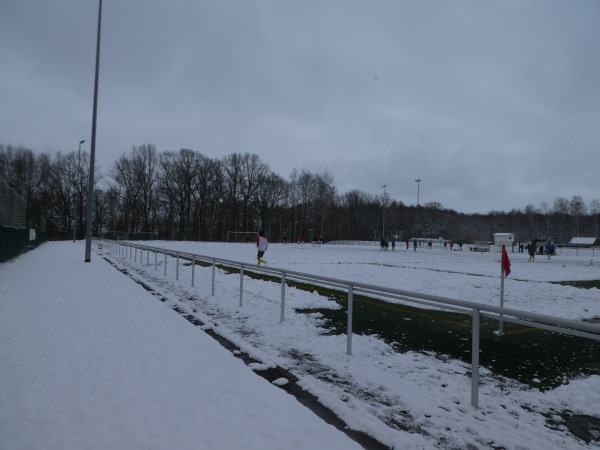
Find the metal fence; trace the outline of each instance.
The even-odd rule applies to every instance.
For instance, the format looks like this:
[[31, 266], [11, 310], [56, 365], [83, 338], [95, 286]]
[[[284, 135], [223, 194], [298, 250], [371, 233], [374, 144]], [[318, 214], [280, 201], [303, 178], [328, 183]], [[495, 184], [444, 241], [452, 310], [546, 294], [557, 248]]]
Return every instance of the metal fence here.
[[473, 407], [478, 408], [479, 377], [480, 323], [482, 317], [531, 327], [600, 341], [600, 325], [581, 321], [561, 318], [535, 313], [425, 294], [389, 288], [347, 280], [338, 279], [269, 267], [189, 253], [135, 244], [128, 242], [106, 241], [102, 244], [121, 256], [136, 261], [143, 262], [143, 253], [146, 252], [146, 264], [151, 265], [150, 253], [154, 254], [154, 270], [158, 270], [158, 255], [164, 258], [163, 271], [167, 275], [167, 260], [169, 256], [175, 259], [175, 278], [179, 279], [180, 259], [190, 260], [192, 273], [190, 285], [194, 286], [196, 261], [212, 266], [211, 296], [215, 295], [216, 271], [216, 264], [237, 269], [240, 271], [239, 306], [243, 307], [244, 288], [243, 287], [245, 271], [259, 272], [280, 278], [281, 283], [280, 323], [285, 320], [286, 282], [292, 280], [302, 282], [308, 282], [338, 289], [345, 292], [348, 300], [347, 321], [347, 344], [346, 353], [352, 356], [353, 296], [358, 293], [373, 296], [383, 300], [390, 299], [418, 305], [423, 305], [465, 314], [472, 316], [472, 361], [471, 402]]
[[26, 228], [26, 217], [27, 203], [23, 197], [17, 194], [15, 190], [9, 187], [4, 180], [0, 180], [0, 262], [6, 261], [17, 256], [23, 252], [35, 247], [46, 240], [46, 231], [33, 230]]
[[26, 213], [27, 203], [23, 197], [19, 195], [11, 188], [6, 184], [4, 180], [0, 180], [0, 225], [17, 228], [26, 228]]
[[19, 229], [11, 227], [0, 226], [0, 262], [3, 262], [15, 257], [24, 252], [36, 247], [46, 240], [46, 231], [41, 231], [33, 230], [25, 228]]

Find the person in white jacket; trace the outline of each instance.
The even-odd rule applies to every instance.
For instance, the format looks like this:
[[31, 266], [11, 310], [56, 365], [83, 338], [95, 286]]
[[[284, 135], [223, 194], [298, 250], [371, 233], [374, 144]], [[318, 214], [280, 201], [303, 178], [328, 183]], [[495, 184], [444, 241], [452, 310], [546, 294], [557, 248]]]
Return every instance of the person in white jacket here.
[[266, 261], [262, 259], [262, 258], [268, 247], [268, 240], [266, 239], [264, 231], [260, 231], [259, 235], [256, 242], [258, 251], [257, 256], [257, 261], [259, 266], [261, 263], [266, 264]]

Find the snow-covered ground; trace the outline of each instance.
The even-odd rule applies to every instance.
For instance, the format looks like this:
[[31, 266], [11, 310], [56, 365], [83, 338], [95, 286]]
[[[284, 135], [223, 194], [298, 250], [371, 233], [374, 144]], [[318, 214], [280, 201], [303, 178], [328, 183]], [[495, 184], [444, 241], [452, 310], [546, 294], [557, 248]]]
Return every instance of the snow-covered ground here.
[[[280, 284], [246, 278], [244, 282], [244, 307], [239, 306], [239, 276], [218, 272], [214, 298], [211, 294], [211, 268], [195, 268], [195, 287], [191, 287], [191, 267], [180, 264], [179, 280], [175, 280], [174, 260], [169, 258], [167, 276], [163, 276], [163, 260], [135, 262], [104, 247], [90, 264], [83, 264], [83, 244], [50, 243], [0, 267], [0, 338], [4, 344], [0, 348], [0, 448], [140, 448], [274, 448], [359, 448], [343, 434], [322, 422], [283, 391], [251, 373], [250, 369], [165, 305], [173, 306], [195, 317], [269, 367], [280, 366], [294, 374], [303, 388], [313, 393], [352, 428], [370, 434], [389, 447], [399, 449], [598, 449], [598, 441], [587, 444], [570, 433], [559, 415], [565, 411], [600, 418], [600, 374], [574, 380], [548, 393], [498, 377], [483, 369], [477, 411], [471, 407], [469, 365], [417, 352], [398, 353], [374, 336], [354, 336], [352, 357], [346, 354], [346, 337], [324, 334], [320, 315], [293, 314], [294, 308], [334, 308], [338, 305], [322, 296], [288, 287], [286, 291], [286, 320], [280, 324]], [[500, 254], [431, 250], [380, 252], [378, 247], [289, 245], [271, 245], [265, 256], [269, 266], [483, 303], [498, 305]], [[513, 270], [505, 285], [505, 306], [573, 319], [600, 317], [600, 292], [551, 284], [546, 281], [600, 279], [600, 255], [565, 249], [549, 261], [542, 255], [529, 264], [527, 254], [509, 253]], [[250, 244], [151, 242], [153, 246], [251, 263], [255, 262], [256, 248]], [[111, 267], [105, 257], [154, 290], [154, 296]]]

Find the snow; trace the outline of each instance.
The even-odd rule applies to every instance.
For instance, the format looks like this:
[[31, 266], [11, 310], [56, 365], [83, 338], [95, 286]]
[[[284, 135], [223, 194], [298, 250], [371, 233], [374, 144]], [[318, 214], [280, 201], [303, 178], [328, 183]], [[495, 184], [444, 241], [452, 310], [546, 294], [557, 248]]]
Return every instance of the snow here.
[[[588, 444], [572, 435], [565, 427], [547, 427], [546, 416], [566, 411], [599, 417], [600, 374], [578, 379], [546, 392], [497, 377], [482, 368], [478, 410], [470, 406], [470, 367], [464, 363], [415, 352], [398, 353], [375, 336], [353, 336], [353, 356], [346, 355], [346, 337], [325, 334], [319, 314], [294, 314], [296, 308], [337, 308], [335, 303], [317, 294], [286, 287], [286, 320], [280, 324], [281, 284], [245, 278], [243, 307], [239, 306], [239, 277], [218, 270], [214, 297], [211, 293], [212, 268], [195, 267], [195, 287], [191, 286], [191, 266], [180, 263], [178, 281], [175, 277], [175, 260], [169, 257], [166, 274], [160, 257], [155, 271], [153, 257], [129, 259], [106, 247], [93, 253], [92, 263], [83, 263], [83, 243], [52, 242], [0, 266], [0, 448], [121, 449], [342, 449], [363, 448], [340, 431], [322, 420], [279, 387], [290, 382], [280, 377], [271, 384], [253, 372], [281, 366], [297, 376], [299, 385], [314, 394], [352, 429], [370, 434], [394, 449], [489, 448], [524, 449], [597, 449], [597, 442]], [[269, 266], [488, 304], [499, 305], [500, 254], [400, 248], [395, 252], [380, 252], [378, 247], [271, 244], [265, 256]], [[543, 283], [547, 281], [600, 279], [600, 255], [565, 249], [550, 260], [538, 255], [534, 263], [527, 262], [527, 254], [509, 253], [513, 270], [505, 282], [505, 307], [575, 319], [600, 318], [600, 295], [597, 291]], [[151, 242], [155, 246], [254, 264], [257, 248], [249, 244]], [[205, 333], [205, 329], [218, 332], [261, 363], [246, 365]], [[191, 324], [168, 306], [175, 307], [205, 323], [201, 328]], [[115, 269], [104, 257], [152, 289], [151, 293]]]

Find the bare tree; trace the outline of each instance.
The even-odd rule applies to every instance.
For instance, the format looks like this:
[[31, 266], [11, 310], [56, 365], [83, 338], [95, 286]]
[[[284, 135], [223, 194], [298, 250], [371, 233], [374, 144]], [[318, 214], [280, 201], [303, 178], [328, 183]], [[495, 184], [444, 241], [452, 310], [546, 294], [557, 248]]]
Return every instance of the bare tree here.
[[260, 159], [257, 155], [245, 153], [240, 159], [240, 191], [242, 211], [242, 227], [243, 231], [255, 229], [258, 216], [250, 207], [253, 200], [262, 188], [270, 172], [270, 168], [264, 163]]
[[242, 173], [242, 156], [238, 153], [234, 153], [224, 158], [223, 163], [225, 195], [224, 202], [229, 218], [229, 220], [225, 227], [232, 227], [234, 231], [238, 231], [238, 229], [241, 225], [239, 222], [239, 214], [241, 197]]
[[165, 207], [167, 211], [167, 218], [170, 222], [171, 236], [173, 240], [177, 231], [185, 239], [193, 238], [193, 228], [191, 224], [193, 220], [193, 202], [198, 199], [198, 178], [204, 157], [199, 153], [188, 149], [183, 149], [178, 152], [164, 152], [160, 157], [161, 174], [160, 181], [161, 190], [165, 197]]
[[375, 205], [377, 204], [375, 196], [360, 190], [352, 190], [338, 197], [337, 220], [338, 224], [337, 227], [341, 238], [350, 239], [370, 239], [370, 236], [373, 231], [376, 220], [374, 216]]
[[562, 197], [557, 197], [554, 201], [553, 206], [554, 216], [556, 217], [557, 229], [557, 236], [561, 243], [565, 242], [566, 221], [569, 216], [569, 202], [566, 198]]
[[[259, 223], [257, 228], [268, 229], [268, 233], [271, 237], [273, 232], [271, 227], [271, 223], [275, 218], [275, 214], [276, 208], [283, 206], [287, 188], [285, 180], [277, 174], [270, 172], [261, 182], [261, 187], [255, 196], [257, 208], [259, 212]], [[281, 216], [280, 214], [277, 238], [278, 242], [283, 240], [283, 232], [281, 222]]]
[[138, 147], [134, 146], [128, 155], [123, 154], [113, 165], [110, 175], [118, 186], [113, 186], [113, 191], [118, 192], [124, 205], [124, 224], [127, 231], [135, 232], [144, 231], [151, 231], [151, 214], [157, 201], [156, 195], [157, 175], [157, 159], [156, 148], [152, 145], [143, 145]]
[[598, 216], [600, 213], [600, 201], [597, 199], [593, 199], [590, 203], [589, 209], [591, 214], [594, 216], [595, 226], [595, 237], [598, 238]]
[[336, 190], [334, 184], [333, 177], [326, 171], [316, 176], [316, 192], [314, 212], [315, 216], [314, 222], [319, 232], [321, 238], [328, 232], [325, 226], [325, 220], [332, 216], [335, 204]]
[[583, 200], [580, 196], [573, 196], [570, 202], [569, 206], [570, 212], [573, 217], [574, 225], [574, 235], [579, 236], [579, 220], [581, 216], [586, 214], [586, 206]]

